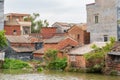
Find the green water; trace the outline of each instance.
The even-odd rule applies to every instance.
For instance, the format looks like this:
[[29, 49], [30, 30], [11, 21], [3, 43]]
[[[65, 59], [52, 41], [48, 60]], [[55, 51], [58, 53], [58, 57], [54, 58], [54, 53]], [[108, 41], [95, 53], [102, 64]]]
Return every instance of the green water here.
[[38, 72], [40, 73], [36, 72], [31, 72], [29, 71], [25, 72], [27, 71], [15, 70], [1, 70], [0, 73], [0, 80], [120, 80], [120, 76], [107, 76], [99, 74], [90, 74], [78, 73], [66, 72], [54, 71], [50, 71]]

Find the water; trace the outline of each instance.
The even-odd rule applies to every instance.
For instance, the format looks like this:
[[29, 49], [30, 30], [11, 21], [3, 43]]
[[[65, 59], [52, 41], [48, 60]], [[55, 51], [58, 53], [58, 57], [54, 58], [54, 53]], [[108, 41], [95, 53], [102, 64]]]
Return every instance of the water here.
[[107, 76], [99, 74], [91, 74], [77, 73], [62, 72], [54, 71], [48, 71], [37, 73], [23, 71], [19, 70], [20, 71], [16, 70], [12, 71], [14, 70], [7, 70], [3, 71], [4, 70], [0, 71], [0, 80], [120, 80], [120, 76]]

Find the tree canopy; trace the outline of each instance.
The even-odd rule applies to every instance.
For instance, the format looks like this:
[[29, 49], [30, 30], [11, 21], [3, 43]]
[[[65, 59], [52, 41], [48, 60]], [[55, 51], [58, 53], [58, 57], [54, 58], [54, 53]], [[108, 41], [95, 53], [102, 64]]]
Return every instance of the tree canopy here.
[[41, 28], [44, 27], [48, 27], [49, 25], [48, 21], [46, 20], [41, 20], [40, 18], [40, 14], [38, 13], [32, 13], [34, 14], [30, 15], [30, 17], [25, 17], [24, 19], [25, 21], [29, 21], [29, 19], [32, 23], [31, 28], [31, 32], [34, 33], [39, 33]]
[[7, 41], [5, 36], [5, 32], [4, 31], [0, 31], [0, 48], [2, 48], [6, 46], [7, 46]]

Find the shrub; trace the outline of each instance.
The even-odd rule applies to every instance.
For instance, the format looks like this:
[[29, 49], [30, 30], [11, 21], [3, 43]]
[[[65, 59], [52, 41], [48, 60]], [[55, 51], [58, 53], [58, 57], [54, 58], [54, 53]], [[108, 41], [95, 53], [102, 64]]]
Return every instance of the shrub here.
[[109, 52], [110, 52], [112, 47], [113, 47], [115, 40], [115, 38], [113, 37], [111, 38], [109, 43], [106, 43], [106, 45], [104, 47], [100, 48], [95, 45], [95, 44], [92, 46], [90, 47], [94, 50], [93, 51], [84, 55], [85, 58], [88, 64], [87, 63], [88, 70], [87, 68], [87, 72], [101, 72], [105, 64], [104, 63], [105, 55]]
[[56, 50], [49, 50], [45, 53], [44, 58], [47, 65], [47, 68], [51, 70], [64, 70], [67, 65], [67, 60], [68, 59], [64, 58], [61, 59], [57, 57], [58, 51]]
[[21, 69], [26, 67], [30, 67], [29, 66], [27, 62], [20, 61], [22, 60], [9, 59], [5, 59], [3, 66], [3, 69]]
[[64, 70], [66, 68], [67, 64], [67, 59], [66, 58], [62, 59], [57, 58], [57, 59], [49, 63], [48, 68], [52, 70]]
[[114, 75], [114, 76], [118, 74], [116, 70], [112, 70], [110, 73], [110, 75]]

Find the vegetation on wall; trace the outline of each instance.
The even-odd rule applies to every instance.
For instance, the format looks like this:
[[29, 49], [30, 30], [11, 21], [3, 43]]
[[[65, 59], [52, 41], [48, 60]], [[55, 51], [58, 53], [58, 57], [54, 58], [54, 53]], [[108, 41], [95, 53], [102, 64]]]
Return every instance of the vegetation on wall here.
[[58, 58], [57, 53], [58, 55], [58, 51], [56, 50], [48, 50], [45, 54], [44, 58], [47, 65], [47, 68], [51, 70], [64, 70], [67, 65], [67, 59], [65, 58], [61, 58], [63, 59]]
[[46, 20], [41, 20], [40, 18], [40, 14], [38, 13], [34, 13], [29, 17], [25, 17], [24, 19], [25, 21], [29, 21], [29, 19], [32, 23], [31, 28], [31, 32], [34, 33], [39, 33], [41, 28], [44, 27], [48, 27], [49, 25], [48, 21]]
[[0, 31], [0, 48], [4, 48], [3, 47], [7, 46], [7, 40], [5, 36], [5, 32], [4, 31]]
[[106, 43], [106, 45], [104, 47], [100, 48], [95, 45], [92, 46], [93, 51], [84, 55], [85, 58], [87, 62], [87, 72], [102, 72], [103, 67], [104, 69], [105, 62], [105, 58], [107, 53], [111, 51], [112, 46], [114, 45], [115, 39], [114, 37], [111, 37], [110, 42]]

